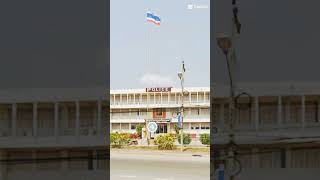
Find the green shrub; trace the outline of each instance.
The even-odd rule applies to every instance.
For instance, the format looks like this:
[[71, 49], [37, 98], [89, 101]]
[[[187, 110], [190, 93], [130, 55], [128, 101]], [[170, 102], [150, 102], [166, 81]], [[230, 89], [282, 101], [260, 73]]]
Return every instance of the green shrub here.
[[174, 144], [175, 138], [173, 134], [163, 134], [165, 135], [160, 135], [156, 137], [155, 142], [158, 146], [158, 149], [163, 150], [171, 150], [175, 149], [175, 145]]
[[139, 124], [136, 126], [136, 132], [141, 139], [142, 137], [142, 131], [143, 125]]
[[200, 140], [203, 145], [210, 145], [210, 135], [208, 134], [201, 134], [200, 136]]
[[120, 148], [126, 145], [130, 142], [131, 138], [130, 140], [130, 135], [126, 133], [111, 133], [110, 136], [110, 141], [111, 147]]
[[[183, 144], [186, 145], [190, 144], [191, 143], [191, 139], [190, 134], [184, 133], [183, 134]], [[180, 145], [181, 143], [181, 134], [177, 135], [177, 138]]]
[[179, 135], [179, 129], [177, 124], [174, 125], [174, 129], [177, 135], [178, 133]]

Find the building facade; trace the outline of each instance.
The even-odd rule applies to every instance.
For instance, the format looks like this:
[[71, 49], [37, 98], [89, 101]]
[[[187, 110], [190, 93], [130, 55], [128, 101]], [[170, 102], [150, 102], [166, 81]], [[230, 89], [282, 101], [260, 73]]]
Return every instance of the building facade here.
[[[233, 116], [235, 137], [235, 141], [238, 146], [237, 156], [240, 161], [243, 170], [236, 179], [244, 179], [253, 178], [257, 168], [269, 169], [269, 173], [259, 171], [266, 174], [265, 178], [275, 178], [281, 174], [285, 175], [286, 171], [270, 170], [280, 168], [320, 168], [320, 86], [316, 84], [260, 84], [239, 84], [237, 90], [235, 102], [236, 106]], [[216, 95], [212, 100], [212, 123], [219, 131], [212, 136], [212, 152], [216, 151], [222, 154], [227, 153], [227, 149], [229, 129], [230, 101], [228, 95], [228, 87], [216, 86], [215, 89]], [[214, 159], [220, 157], [211, 157]], [[273, 175], [272, 172], [278, 172]]]
[[[136, 133], [135, 128], [139, 123], [145, 127], [147, 122], [153, 121], [158, 124], [158, 130], [155, 134], [170, 133], [176, 132], [174, 127], [178, 125], [178, 119], [177, 115], [180, 110], [181, 104], [182, 102], [181, 89], [173, 88], [148, 88], [144, 89], [111, 90], [110, 99], [110, 128], [111, 132], [119, 132]], [[210, 133], [210, 93], [209, 88], [185, 88], [185, 93], [183, 97], [184, 109], [183, 129], [185, 133], [190, 133], [193, 138], [197, 138], [202, 133]]]
[[21, 179], [51, 179], [72, 179], [76, 177], [92, 177], [91, 172], [101, 177], [105, 177], [108, 173], [109, 166], [107, 145], [108, 143], [107, 135], [109, 122], [108, 115], [108, 102], [105, 94], [105, 90], [79, 89], [27, 89], [22, 91], [12, 90], [1, 92], [3, 96], [0, 99], [0, 179], [10, 180]]

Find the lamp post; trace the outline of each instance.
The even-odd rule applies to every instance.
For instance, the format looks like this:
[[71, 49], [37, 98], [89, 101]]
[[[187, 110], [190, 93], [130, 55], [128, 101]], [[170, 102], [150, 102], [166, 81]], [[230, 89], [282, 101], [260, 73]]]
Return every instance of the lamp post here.
[[[232, 38], [229, 37], [225, 35], [221, 35], [217, 37], [217, 42], [218, 46], [223, 52], [224, 53], [228, 71], [229, 77], [229, 90], [230, 88], [229, 101], [230, 104], [229, 109], [229, 136], [228, 155], [227, 164], [229, 167], [230, 172], [234, 171], [238, 171], [237, 170], [233, 170], [235, 161], [236, 161], [235, 156], [235, 149], [234, 130], [234, 126], [233, 128], [234, 122], [234, 118], [233, 118], [235, 106], [234, 101], [234, 93], [233, 74], [232, 70], [234, 69], [231, 66], [232, 60], [231, 62], [229, 56], [230, 48], [231, 50], [233, 45], [232, 42]], [[233, 180], [235, 175], [232, 172], [230, 175], [230, 179]]]
[[184, 74], [185, 70], [184, 61], [182, 61], [182, 71], [180, 72], [178, 72], [178, 76], [180, 80], [181, 84], [181, 101], [180, 118], [180, 139], [181, 149], [181, 153], [183, 150], [183, 126], [184, 110]]

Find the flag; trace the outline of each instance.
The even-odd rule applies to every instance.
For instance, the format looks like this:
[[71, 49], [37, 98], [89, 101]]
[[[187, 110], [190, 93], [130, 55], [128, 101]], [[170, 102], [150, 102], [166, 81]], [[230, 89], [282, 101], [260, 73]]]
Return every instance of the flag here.
[[161, 20], [160, 17], [150, 12], [147, 12], [147, 16], [146, 17], [148, 22], [151, 22], [157, 25], [160, 25]]

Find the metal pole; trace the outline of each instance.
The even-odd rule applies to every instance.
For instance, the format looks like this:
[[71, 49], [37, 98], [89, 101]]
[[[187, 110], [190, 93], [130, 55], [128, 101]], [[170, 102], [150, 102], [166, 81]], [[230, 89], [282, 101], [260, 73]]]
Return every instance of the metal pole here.
[[180, 134], [181, 132], [180, 136], [181, 140], [180, 138], [181, 148], [181, 153], [183, 150], [183, 126], [184, 110], [184, 62], [182, 62], [182, 69], [181, 84], [181, 94], [182, 92], [181, 96], [182, 100], [181, 98], [181, 117], [180, 124], [181, 128], [180, 126], [181, 129]]

